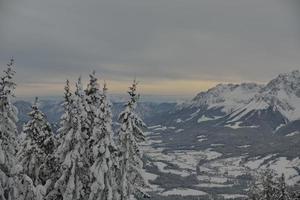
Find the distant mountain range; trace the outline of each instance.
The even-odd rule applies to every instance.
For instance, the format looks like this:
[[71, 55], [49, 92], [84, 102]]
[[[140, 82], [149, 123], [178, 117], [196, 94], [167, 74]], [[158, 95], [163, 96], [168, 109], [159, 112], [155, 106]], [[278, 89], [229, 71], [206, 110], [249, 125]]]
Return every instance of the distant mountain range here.
[[[160, 101], [156, 102], [142, 102], [138, 103], [136, 112], [143, 118], [146, 123], [151, 123], [153, 116], [160, 115], [167, 112], [172, 110], [176, 107], [177, 103], [169, 102], [163, 103]], [[47, 117], [48, 121], [52, 124], [54, 131], [59, 127], [60, 118], [63, 113], [62, 100], [40, 100], [40, 109], [44, 112]], [[18, 117], [19, 117], [18, 126], [19, 130], [21, 130], [23, 125], [30, 119], [28, 114], [31, 110], [31, 103], [27, 101], [19, 100], [14, 103], [17, 108], [19, 112]], [[112, 102], [112, 108], [113, 118], [114, 122], [118, 123], [118, 116], [124, 107], [124, 100], [116, 102]]]
[[[199, 123], [211, 120], [217, 120], [224, 126], [235, 128], [251, 128], [263, 126], [273, 132], [282, 131], [287, 126], [300, 119], [300, 71], [293, 71], [293, 72], [280, 75], [265, 85], [261, 85], [254, 83], [230, 84], [221, 84], [204, 92], [199, 93], [192, 101], [179, 105], [176, 112], [182, 112], [185, 110], [193, 110], [193, 114], [192, 118], [196, 118]], [[191, 117], [184, 120], [187, 121], [191, 120]]]

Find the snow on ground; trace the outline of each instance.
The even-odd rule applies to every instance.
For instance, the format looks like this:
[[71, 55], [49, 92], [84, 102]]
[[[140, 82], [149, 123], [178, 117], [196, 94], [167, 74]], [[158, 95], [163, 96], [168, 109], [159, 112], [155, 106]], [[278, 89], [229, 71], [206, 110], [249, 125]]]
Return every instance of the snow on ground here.
[[241, 122], [237, 122], [233, 124], [230, 124], [224, 126], [232, 129], [235, 129], [244, 128], [240, 126]]
[[184, 188], [176, 188], [178, 189], [174, 189], [166, 191], [160, 194], [163, 196], [179, 195], [180, 196], [205, 196], [208, 194], [202, 191], [192, 189]]
[[198, 142], [203, 142], [209, 140], [205, 138], [206, 139], [198, 139]]
[[153, 144], [158, 144], [162, 143], [162, 140], [155, 140], [149, 139], [147, 140], [141, 145], [145, 146], [149, 146]]
[[232, 187], [235, 185], [231, 184], [223, 184], [209, 183], [203, 183], [195, 185], [195, 186], [202, 188], [221, 188]]
[[198, 110], [190, 115], [192, 118], [197, 116], [198, 114], [201, 110], [202, 109], [198, 109]]
[[221, 196], [225, 199], [242, 199], [240, 198], [244, 199], [247, 199], [248, 197], [249, 196], [238, 194], [223, 194], [219, 195]]
[[212, 169], [213, 169], [217, 172], [214, 172], [220, 174], [225, 175], [231, 177], [236, 177], [245, 174], [245, 168], [241, 166], [241, 162], [243, 158], [244, 157], [232, 157], [234, 158], [230, 158], [215, 160], [209, 163], [205, 164], [205, 167]]
[[224, 146], [224, 144], [210, 144], [210, 146], [215, 147]]
[[281, 128], [287, 125], [285, 124], [280, 124], [277, 128], [276, 126], [275, 133], [277, 131]]
[[300, 99], [297, 95], [289, 93], [284, 90], [279, 90], [276, 97], [278, 98], [278, 100], [287, 104], [294, 109], [287, 109], [280, 106], [278, 106], [279, 111], [289, 120], [292, 121], [299, 119], [300, 113]]
[[156, 129], [156, 128], [160, 128], [162, 126], [160, 125], [154, 125], [156, 126], [152, 126], [148, 127], [149, 130]]
[[207, 148], [204, 152], [203, 150], [203, 154], [206, 156], [206, 160], [211, 160], [221, 157], [222, 155], [221, 153], [214, 151], [210, 148], [208, 150]]
[[160, 172], [164, 173], [168, 173], [178, 175], [184, 177], [186, 177], [190, 175], [190, 173], [188, 171], [182, 170], [166, 169], [168, 165], [162, 162], [155, 162], [152, 164], [156, 165]]
[[173, 161], [173, 157], [170, 155], [162, 153], [162, 151], [157, 151], [153, 150], [150, 152], [148, 151], [147, 153], [146, 150], [144, 150], [146, 155], [148, 156], [155, 161], [173, 162], [171, 161]]
[[[300, 158], [289, 160], [285, 157], [276, 158], [276, 154], [269, 155], [251, 158], [244, 156], [228, 158], [222, 158], [222, 154], [213, 149], [213, 147], [223, 146], [225, 144], [211, 144], [212, 147], [205, 150], [179, 150], [170, 152], [165, 150], [164, 148], [156, 148], [155, 145], [163, 142], [155, 135], [160, 133], [155, 132], [147, 134], [148, 141], [143, 144], [143, 152], [152, 159], [151, 165], [152, 164], [157, 167], [160, 173], [173, 174], [183, 177], [187, 177], [191, 175], [196, 175], [196, 171], [197, 167], [200, 173], [196, 176], [199, 182], [194, 187], [205, 188], [218, 188], [233, 187], [235, 183], [234, 181], [239, 176], [247, 173], [252, 172], [257, 169], [263, 169], [268, 167], [268, 163], [271, 164], [270, 168], [275, 170], [278, 174], [285, 173], [288, 185], [294, 185], [300, 178], [295, 167], [300, 167]], [[153, 185], [150, 184], [152, 191], [159, 191], [161, 195], [181, 195], [186, 196], [191, 195], [198, 196], [203, 195], [202, 191], [185, 188], [176, 188], [163, 192], [163, 186]], [[244, 195], [234, 194], [223, 194], [223, 198], [228, 199], [241, 198], [245, 197]], [[158, 175], [146, 172], [145, 173], [145, 178], [148, 182], [156, 179]], [[208, 138], [204, 135], [199, 135], [196, 139], [203, 141]], [[251, 145], [241, 145], [237, 148], [249, 148]], [[152, 129], [160, 129], [165, 127], [160, 126], [156, 126]], [[207, 161], [200, 166], [197, 165], [203, 160]], [[175, 126], [173, 130], [177, 130]]]
[[210, 181], [213, 183], [217, 183], [222, 184], [227, 182], [228, 180], [228, 178], [224, 177], [211, 177]]
[[173, 130], [177, 128], [173, 126], [167, 128]]
[[176, 123], [182, 123], [184, 121], [182, 119], [178, 118], [176, 121]]
[[203, 151], [175, 151], [173, 154], [175, 157], [172, 163], [178, 166], [179, 168], [184, 169], [188, 169], [193, 170], [195, 171], [197, 166], [200, 161], [204, 159], [206, 160], [210, 160], [215, 159], [223, 155], [222, 154], [218, 152], [210, 150], [212, 149], [207, 149]]
[[158, 177], [158, 175], [151, 173], [147, 172], [144, 170], [143, 169], [142, 173], [141, 173], [144, 179], [146, 184], [149, 188], [145, 190], [150, 191], [160, 191], [164, 190], [158, 185], [152, 184], [151, 185], [149, 181], [153, 181], [157, 179]]
[[214, 171], [210, 171], [208, 172], [212, 172], [208, 174], [210, 175], [201, 175], [197, 176], [197, 179], [201, 182], [200, 184], [204, 183], [215, 184], [221, 184], [223, 185], [229, 181], [229, 179], [228, 178], [223, 176], [224, 175], [219, 175]]
[[203, 173], [207, 174], [211, 174], [215, 173], [215, 169], [211, 168], [210, 167], [208, 164], [204, 164], [206, 165], [201, 165], [199, 168], [200, 172]]
[[232, 129], [250, 128], [257, 128], [260, 126], [241, 126], [239, 125], [243, 122], [236, 122], [232, 124], [228, 124], [224, 126]]
[[198, 142], [202, 142], [208, 140], [205, 135], [199, 135], [198, 137], [197, 135]]
[[198, 122], [196, 123], [200, 123], [208, 121], [216, 120], [222, 118], [222, 116], [220, 117], [214, 117], [210, 118], [212, 117], [207, 117], [204, 115], [196, 121]]
[[[244, 162], [244, 157], [229, 158], [225, 159], [215, 160], [211, 162], [207, 163], [199, 168], [201, 172], [206, 173], [210, 175], [216, 174], [216, 171], [221, 174], [231, 177], [236, 177], [245, 174], [249, 169], [251, 170], [264, 169], [268, 168], [273, 169], [276, 173], [280, 175], [284, 173], [286, 177], [286, 180], [289, 185], [293, 185], [300, 181], [300, 177], [298, 171], [295, 169], [300, 166], [300, 159], [296, 158], [292, 160], [289, 160], [285, 157], [280, 157], [275, 159], [273, 158], [277, 155], [274, 154], [263, 157], [259, 157], [253, 158], [248, 161]], [[212, 172], [212, 169], [215, 170], [215, 172]], [[210, 182], [213, 182], [211, 177]], [[270, 160], [273, 159], [273, 161]]]
[[165, 126], [162, 127], [156, 128], [155, 127], [154, 131], [163, 131], [167, 130], [167, 127]]
[[144, 135], [147, 136], [153, 134], [153, 132], [144, 132]]
[[247, 167], [251, 169], [257, 169], [267, 160], [273, 157], [273, 156], [277, 156], [276, 155], [272, 155], [274, 154], [263, 157], [257, 157], [253, 158], [249, 161], [244, 164]]
[[238, 148], [248, 148], [252, 146], [250, 145], [240, 145], [242, 146], [238, 146]]
[[195, 117], [196, 117], [201, 110], [202, 109], [198, 109], [198, 110], [190, 115], [191, 116], [184, 121], [186, 122], [191, 120]]
[[206, 175], [198, 175], [197, 178], [199, 181], [204, 182], [210, 182], [211, 177]]
[[[268, 108], [269, 106], [269, 104], [268, 103], [264, 101], [260, 101], [252, 100], [250, 103], [240, 109], [238, 109], [230, 115], [234, 116], [233, 120], [232, 118], [231, 121], [232, 122], [236, 122], [240, 120], [245, 116], [254, 111], [259, 110], [263, 110]], [[241, 110], [242, 108], [242, 112]]]
[[300, 159], [298, 158], [292, 159], [294, 160], [289, 160], [285, 157], [280, 157], [271, 163], [270, 168], [276, 171], [279, 175], [283, 173], [285, 174], [287, 183], [289, 185], [293, 185], [297, 183], [300, 179], [299, 174], [295, 168], [300, 166]]
[[169, 163], [178, 166], [179, 169], [189, 171], [193, 171], [190, 173], [194, 173], [199, 162], [204, 159], [207, 160], [212, 160], [222, 156], [222, 154], [218, 152], [214, 151], [210, 149], [207, 149], [203, 151], [195, 151], [191, 150], [187, 151], [179, 150], [181, 151], [175, 151], [171, 153], [162, 153], [162, 151], [158, 151], [154, 149], [148, 149], [144, 150], [146, 154], [156, 161], [161, 162], [163, 161], [164, 164]]
[[148, 139], [150, 140], [147, 140], [141, 144], [142, 151], [147, 153], [154, 154], [160, 154], [160, 152], [161, 152], [165, 149], [161, 148], [154, 148], [150, 145], [156, 144], [160, 144], [163, 142], [160, 140], [154, 140]]
[[216, 109], [221, 108], [222, 111], [228, 114], [232, 112], [231, 111], [243, 106], [249, 102], [249, 99], [252, 99], [257, 93], [260, 89], [262, 87], [252, 84], [233, 85], [231, 84], [220, 84], [213, 88], [212, 88], [206, 92], [203, 92], [197, 95], [194, 99], [189, 106], [193, 106], [197, 107], [198, 106], [206, 105], [209, 107], [206, 109]]
[[276, 158], [276, 154], [273, 154], [262, 157], [257, 157], [247, 160], [245, 156], [213, 160], [202, 165], [198, 167], [201, 175], [198, 175], [197, 178], [200, 182], [200, 184], [208, 183], [209, 184], [224, 184], [230, 180], [228, 179], [234, 179], [239, 176], [246, 174], [250, 172], [254, 172], [258, 169], [264, 169], [269, 168], [274, 170], [278, 175], [285, 174], [286, 180], [288, 185], [293, 185], [300, 181], [300, 177], [297, 169], [300, 165], [300, 159], [296, 158], [292, 160], [288, 160], [286, 157], [282, 157]]
[[290, 137], [300, 134], [300, 132], [298, 131], [294, 131], [296, 132], [293, 132], [289, 134], [285, 135], [288, 137]]
[[158, 176], [158, 175], [146, 172], [143, 173], [145, 180], [149, 181], [150, 180], [154, 181], [152, 180], [154, 180], [159, 177]]
[[175, 133], [179, 133], [184, 131], [184, 129], [179, 129], [175, 131]]

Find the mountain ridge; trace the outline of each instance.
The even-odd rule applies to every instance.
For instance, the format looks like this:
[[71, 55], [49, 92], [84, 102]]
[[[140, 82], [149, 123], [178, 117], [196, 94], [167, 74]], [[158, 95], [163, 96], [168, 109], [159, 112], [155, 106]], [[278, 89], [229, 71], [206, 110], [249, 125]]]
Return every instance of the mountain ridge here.
[[[300, 73], [298, 69], [289, 73], [284, 73], [279, 75], [264, 85], [253, 83], [229, 84], [220, 84], [203, 92], [198, 93], [190, 102], [186, 102], [178, 106], [178, 110], [191, 109], [198, 109], [199, 115], [193, 115], [206, 122], [208, 117], [211, 120], [218, 119], [223, 117], [225, 121], [223, 122], [224, 126], [230, 127], [238, 123], [253, 127], [260, 125], [258, 121], [254, 121], [253, 118], [264, 120], [263, 114], [268, 120], [272, 120], [272, 116], [276, 116], [277, 120], [277, 123], [270, 125], [274, 132], [278, 127], [300, 119]], [[217, 115], [211, 114], [215, 109], [220, 111]]]

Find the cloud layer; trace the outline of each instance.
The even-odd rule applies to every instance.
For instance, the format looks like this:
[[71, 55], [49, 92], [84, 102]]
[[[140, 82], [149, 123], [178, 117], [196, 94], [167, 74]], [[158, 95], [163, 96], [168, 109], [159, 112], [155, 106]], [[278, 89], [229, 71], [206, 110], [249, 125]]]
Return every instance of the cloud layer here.
[[[85, 0], [53, 0], [49, 1], [33, 0], [0, 0], [0, 63], [2, 67], [12, 55], [16, 58], [18, 66], [18, 83], [24, 88], [36, 85], [55, 88], [67, 78], [73, 79], [80, 74], [87, 74], [94, 68], [101, 74], [103, 78], [122, 85], [136, 76], [149, 88], [154, 87], [160, 83], [191, 82], [186, 88], [196, 87], [189, 91], [194, 92], [195, 88], [203, 89], [203, 86], [191, 83], [211, 83], [227, 81], [239, 82], [243, 80], [250, 81], [265, 81], [280, 73], [299, 68], [300, 64], [300, 46], [298, 4], [292, 0], [283, 1], [279, 0], [184, 0]], [[182, 93], [183, 87], [176, 92], [176, 84], [169, 84], [169, 88], [174, 93]], [[149, 92], [159, 93], [168, 90], [167, 86], [161, 90], [149, 90]], [[119, 92], [119, 87], [115, 86], [115, 92]], [[37, 93], [41, 87], [32, 91]], [[57, 90], [53, 89], [52, 94]]]

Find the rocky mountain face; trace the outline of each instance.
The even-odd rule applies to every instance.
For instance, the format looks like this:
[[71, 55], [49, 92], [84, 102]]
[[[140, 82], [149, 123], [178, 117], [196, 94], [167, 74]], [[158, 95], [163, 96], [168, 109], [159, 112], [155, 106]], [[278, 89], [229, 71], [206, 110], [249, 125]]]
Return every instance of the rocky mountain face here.
[[249, 100], [253, 98], [262, 88], [262, 86], [254, 83], [245, 83], [241, 84], [220, 84], [215, 87], [210, 89], [206, 92], [202, 92], [197, 95], [191, 102], [186, 104], [185, 106], [198, 107], [207, 107], [207, 109], [216, 108], [222, 108], [223, 114], [229, 113], [236, 109], [249, 103]]

